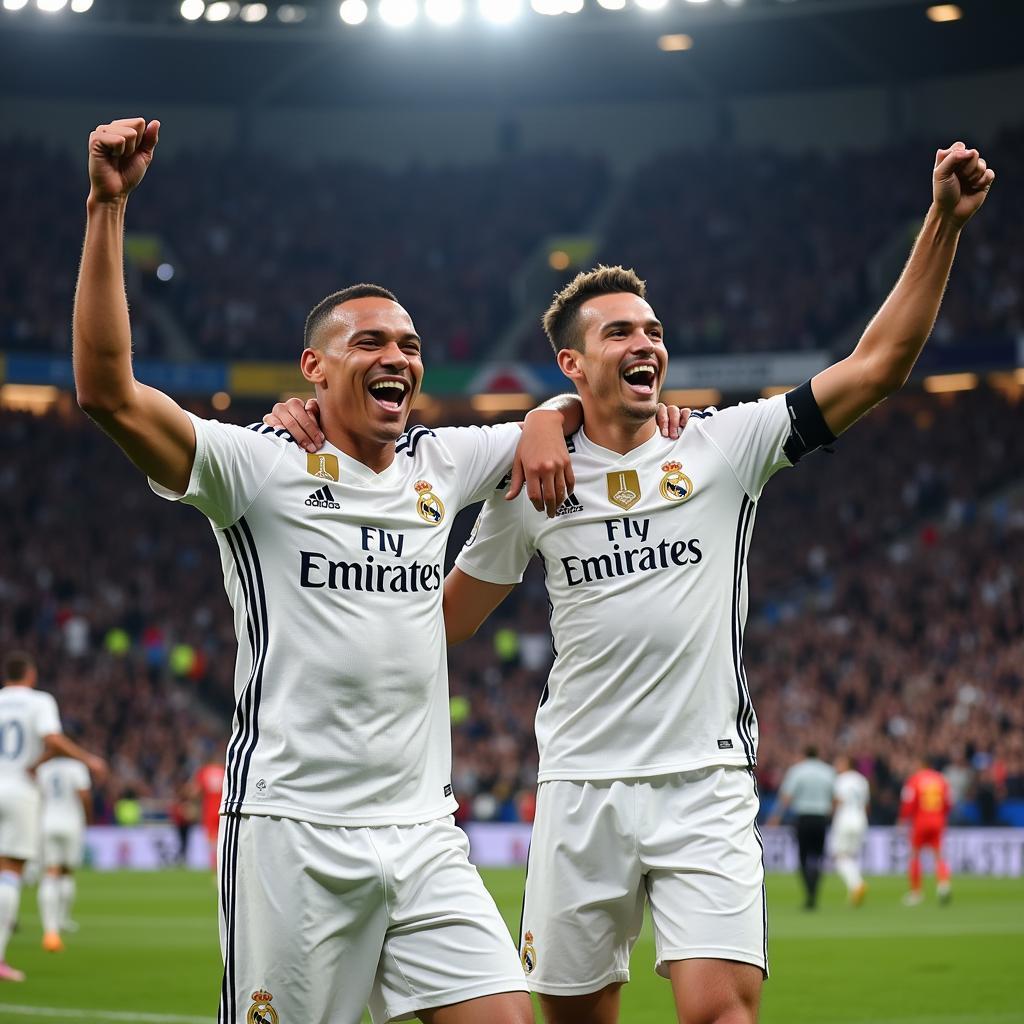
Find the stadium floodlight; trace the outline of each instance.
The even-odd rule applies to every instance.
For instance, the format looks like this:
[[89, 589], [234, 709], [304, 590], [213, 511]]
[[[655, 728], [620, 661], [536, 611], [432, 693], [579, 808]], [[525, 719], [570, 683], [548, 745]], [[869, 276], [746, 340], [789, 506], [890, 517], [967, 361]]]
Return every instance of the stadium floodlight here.
[[28, 0], [3, 0], [3, 6], [5, 10], [12, 11], [16, 11], [20, 10], [26, 6]]
[[961, 8], [954, 4], [940, 4], [931, 6], [926, 11], [926, 15], [931, 22], [939, 23], [960, 20], [963, 15]]
[[564, 10], [563, 0], [531, 0], [531, 7], [536, 13], [548, 16], [556, 16], [562, 14]]
[[694, 43], [691, 36], [684, 34], [666, 34], [658, 38], [658, 48], [665, 52], [677, 52], [691, 49]]
[[307, 11], [304, 6], [295, 4], [283, 4], [277, 11], [278, 20], [286, 24], [298, 24], [305, 20], [307, 16]]
[[669, 0], [635, 0], [637, 6], [648, 11], [658, 11], [663, 9], [667, 4]]
[[36, 5], [39, 10], [46, 13], [54, 13], [58, 12], [67, 6], [68, 0], [36, 0]]
[[343, 0], [339, 8], [339, 15], [342, 21], [349, 25], [357, 25], [363, 23], [368, 17], [369, 9], [365, 0]]
[[698, 4], [705, 3], [709, 2], [709, 0], [687, 0], [687, 2], [694, 4]]
[[212, 22], [219, 22], [228, 20], [235, 16], [239, 13], [239, 3], [235, 3], [227, 2], [227, 0], [217, 0], [217, 2], [210, 3], [205, 12], [205, 19]]
[[479, 11], [482, 18], [495, 24], [508, 24], [516, 20], [522, 12], [522, 5], [521, 0], [479, 0]]
[[407, 27], [415, 21], [418, 15], [418, 10], [416, 0], [381, 0], [379, 7], [379, 13], [382, 20], [390, 26], [397, 28]]
[[564, 0], [563, 5], [563, 12], [567, 14], [576, 14], [582, 12], [584, 5], [584, 0]]
[[240, 13], [241, 20], [248, 23], [256, 23], [266, 19], [268, 12], [268, 8], [266, 4], [262, 3], [247, 3], [242, 6]]
[[195, 21], [202, 17], [205, 10], [205, 4], [204, 0], [182, 0], [179, 10], [182, 18], [191, 21]]
[[626, 4], [626, 0], [598, 0], [598, 4], [603, 8], [610, 10], [621, 10], [625, 8]]
[[452, 25], [461, 19], [463, 12], [463, 5], [462, 0], [425, 0], [424, 10], [428, 18], [435, 23], [442, 26]]
[[75, 13], [84, 13], [91, 9], [94, 0], [71, 0], [70, 10]]

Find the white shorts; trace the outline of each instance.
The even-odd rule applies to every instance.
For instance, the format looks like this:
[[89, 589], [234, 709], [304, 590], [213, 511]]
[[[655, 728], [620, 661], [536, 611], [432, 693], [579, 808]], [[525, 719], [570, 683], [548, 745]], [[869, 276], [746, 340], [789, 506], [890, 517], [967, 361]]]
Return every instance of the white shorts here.
[[19, 783], [10, 784], [6, 779], [0, 782], [0, 857], [27, 861], [38, 857], [39, 851], [40, 797], [35, 785]]
[[859, 858], [864, 843], [867, 827], [866, 817], [861, 815], [847, 817], [840, 815], [835, 818], [832, 825], [830, 839], [830, 850], [833, 857], [843, 856]]
[[767, 973], [767, 924], [761, 840], [755, 824], [759, 803], [752, 775], [743, 767], [713, 767], [671, 775], [623, 781], [548, 781], [539, 786], [520, 937], [521, 956], [531, 990], [552, 995], [581, 995], [629, 979], [629, 957], [641, 928], [645, 903], [650, 903], [655, 935], [657, 973], [667, 978], [669, 961], [696, 958], [724, 959], [754, 964]]
[[252, 1024], [253, 1019], [310, 1024], [358, 1024], [367, 1005], [374, 1024], [413, 1017], [417, 1011], [502, 992], [527, 990], [513, 940], [468, 856], [468, 839], [449, 817], [417, 825], [345, 828], [265, 816], [226, 816], [222, 821], [219, 850], [221, 942], [225, 965], [218, 1024]]
[[44, 819], [42, 831], [42, 864], [44, 868], [58, 867], [63, 868], [79, 868], [82, 864], [84, 845], [84, 831], [80, 824], [73, 822], [66, 823], [48, 822]]

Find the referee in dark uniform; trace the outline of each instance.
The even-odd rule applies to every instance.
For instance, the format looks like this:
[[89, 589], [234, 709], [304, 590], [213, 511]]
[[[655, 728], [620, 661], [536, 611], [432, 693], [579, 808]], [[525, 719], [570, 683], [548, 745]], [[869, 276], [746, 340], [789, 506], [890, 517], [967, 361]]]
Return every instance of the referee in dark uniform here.
[[804, 909], [815, 909], [824, 856], [824, 849], [832, 812], [835, 772], [832, 766], [819, 759], [817, 747], [809, 746], [804, 750], [804, 759], [789, 768], [780, 787], [777, 805], [769, 820], [770, 824], [777, 824], [790, 808], [795, 816], [800, 872], [805, 890]]

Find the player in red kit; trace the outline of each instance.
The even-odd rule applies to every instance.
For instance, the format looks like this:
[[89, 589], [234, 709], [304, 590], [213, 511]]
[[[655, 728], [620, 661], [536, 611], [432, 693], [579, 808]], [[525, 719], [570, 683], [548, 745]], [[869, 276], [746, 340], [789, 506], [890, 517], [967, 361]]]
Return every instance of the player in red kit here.
[[216, 751], [206, 764], [198, 769], [192, 781], [191, 788], [193, 795], [201, 800], [200, 821], [208, 839], [211, 859], [211, 867], [216, 868], [216, 859], [223, 785], [225, 773], [224, 761], [225, 751], [222, 744], [217, 755]]
[[939, 903], [947, 904], [951, 896], [950, 869], [942, 854], [942, 840], [951, 804], [950, 789], [947, 781], [940, 771], [928, 764], [927, 760], [922, 760], [920, 768], [908, 779], [903, 788], [901, 798], [900, 821], [910, 823], [911, 858], [909, 869], [910, 889], [902, 901], [907, 905], [918, 905], [923, 899], [921, 884], [921, 849], [927, 847], [932, 848], [934, 855]]

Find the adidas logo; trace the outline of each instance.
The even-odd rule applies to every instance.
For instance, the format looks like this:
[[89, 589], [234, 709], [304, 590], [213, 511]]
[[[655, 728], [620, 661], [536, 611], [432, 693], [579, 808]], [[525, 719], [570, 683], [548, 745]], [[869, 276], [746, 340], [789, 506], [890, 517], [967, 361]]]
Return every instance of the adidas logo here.
[[556, 516], [560, 516], [572, 514], [583, 510], [582, 504], [576, 497], [574, 493], [570, 493], [560, 506], [556, 509]]
[[340, 505], [335, 499], [329, 487], [325, 486], [315, 491], [305, 499], [305, 505], [314, 507], [332, 509], [340, 509]]

